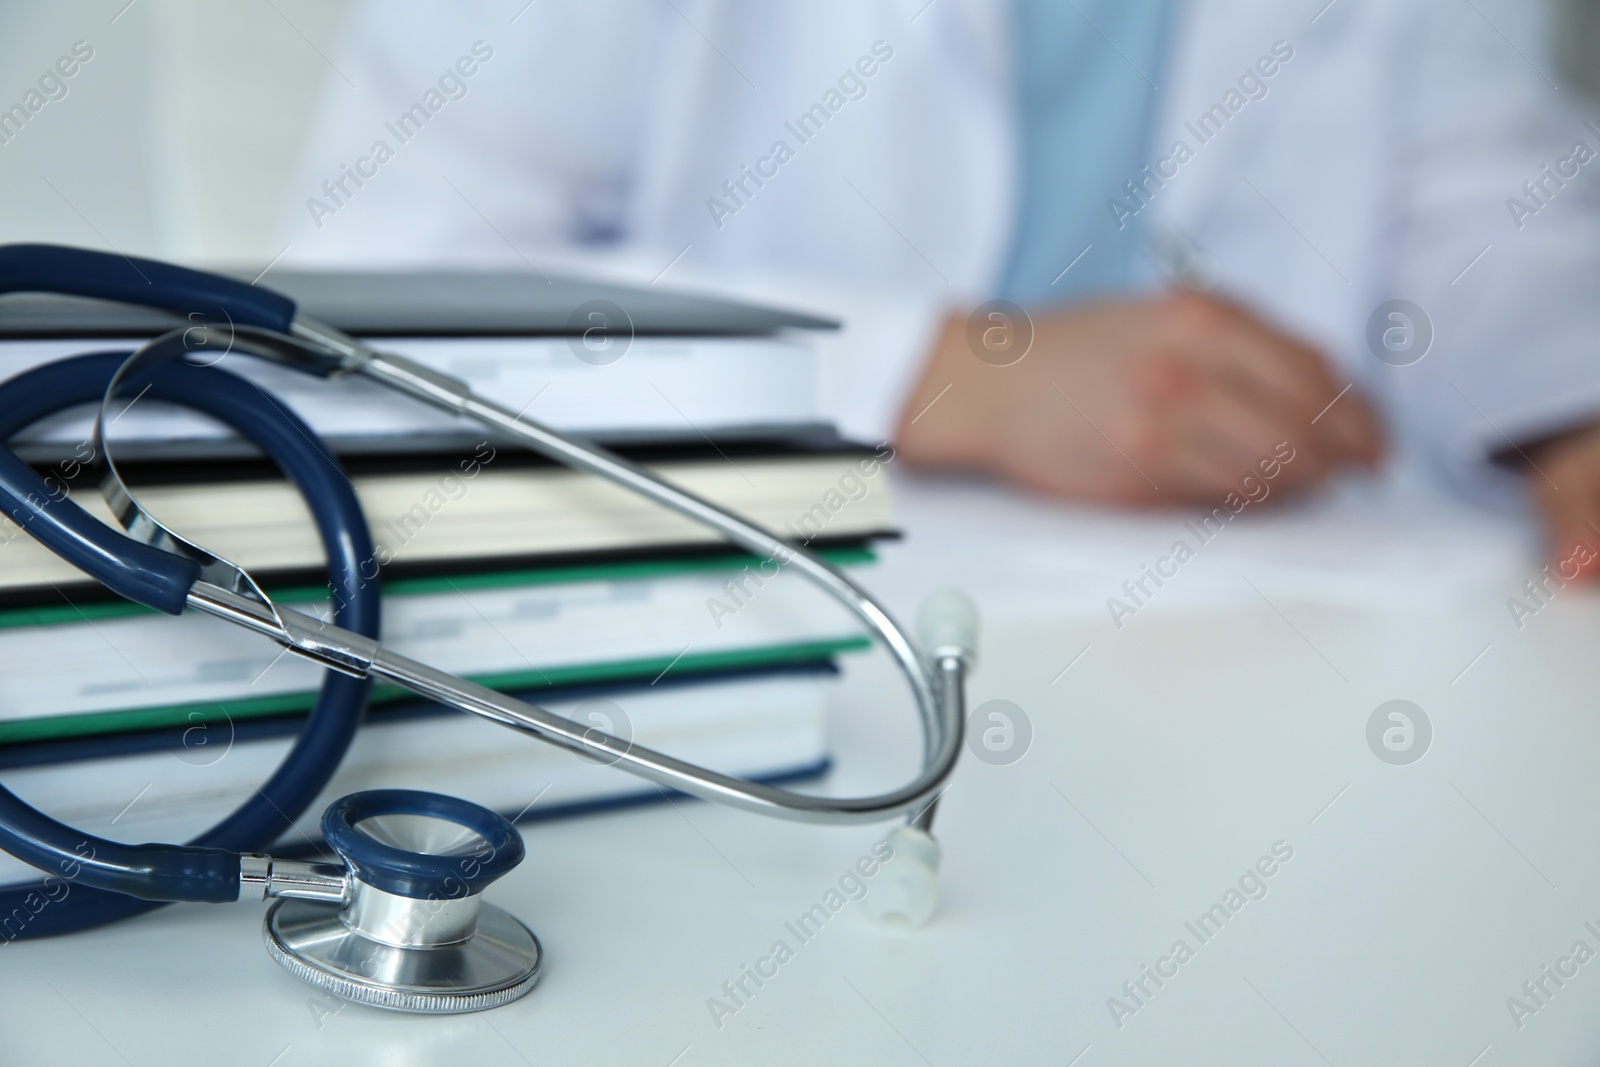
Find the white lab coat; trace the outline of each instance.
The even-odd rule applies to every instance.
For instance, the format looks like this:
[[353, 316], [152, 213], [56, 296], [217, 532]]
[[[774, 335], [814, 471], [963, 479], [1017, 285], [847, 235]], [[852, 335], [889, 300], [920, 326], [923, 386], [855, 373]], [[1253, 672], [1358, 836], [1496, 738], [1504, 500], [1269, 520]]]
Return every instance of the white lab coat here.
[[[355, 14], [287, 209], [288, 262], [390, 263], [435, 260], [547, 263], [562, 250], [612, 248], [645, 280], [710, 282], [843, 314], [851, 327], [824, 351], [823, 404], [848, 432], [877, 440], [889, 434], [941, 310], [982, 299], [994, 286], [1016, 219], [1006, 0], [595, 0], [580, 4], [506, 2], [450, 5], [369, 3]], [[1222, 289], [1321, 346], [1349, 379], [1378, 395], [1404, 445], [1480, 489], [1496, 480], [1485, 458], [1516, 441], [1600, 415], [1600, 300], [1600, 200], [1591, 162], [1560, 186], [1540, 169], [1562, 167], [1579, 141], [1600, 152], [1600, 132], [1557, 103], [1523, 14], [1445, 0], [1178, 0], [1179, 23], [1166, 70], [1154, 71], [1162, 113], [1148, 159], [1169, 177], [1144, 200], [1154, 230], [1183, 237]], [[1412, 366], [1385, 365], [1368, 349], [1368, 318], [1390, 299], [1412, 300], [1432, 321], [1432, 350]], [[410, 107], [478, 40], [494, 53], [403, 146], [382, 125]], [[320, 189], [382, 138], [395, 152], [362, 186]], [[1259, 99], [1227, 95], [1276, 46], [1280, 58]], [[1228, 121], [1202, 142], [1192, 125], [1219, 103]], [[798, 131], [794, 123], [816, 103], [838, 109]], [[1181, 165], [1165, 161], [1180, 138], [1193, 152]], [[1542, 179], [1549, 194], [1533, 200], [1522, 183]], [[1511, 197], [1539, 211], [1513, 216]]]

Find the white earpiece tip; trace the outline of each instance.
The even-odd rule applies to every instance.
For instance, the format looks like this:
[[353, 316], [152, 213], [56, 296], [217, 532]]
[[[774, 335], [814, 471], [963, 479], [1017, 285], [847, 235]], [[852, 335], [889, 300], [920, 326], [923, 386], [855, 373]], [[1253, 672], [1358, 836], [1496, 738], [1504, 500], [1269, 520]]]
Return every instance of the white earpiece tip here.
[[918, 635], [924, 651], [932, 656], [955, 650], [966, 659], [970, 667], [977, 657], [979, 621], [976, 606], [966, 594], [957, 589], [947, 588], [934, 593], [923, 602], [918, 615]]
[[914, 928], [924, 925], [936, 911], [938, 892], [938, 871], [942, 850], [935, 839], [925, 832], [909, 827], [903, 827], [892, 832], [887, 839], [893, 851], [891, 858], [885, 861], [866, 898], [867, 907], [875, 920], [886, 925]]

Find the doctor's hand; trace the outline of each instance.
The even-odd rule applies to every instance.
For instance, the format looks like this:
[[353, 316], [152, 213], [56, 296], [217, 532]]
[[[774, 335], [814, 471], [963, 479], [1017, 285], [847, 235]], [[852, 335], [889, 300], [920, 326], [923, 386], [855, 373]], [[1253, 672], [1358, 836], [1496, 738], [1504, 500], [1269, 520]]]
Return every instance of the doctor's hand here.
[[1534, 469], [1527, 472], [1537, 507], [1545, 523], [1549, 547], [1549, 570], [1567, 581], [1594, 582], [1600, 575], [1600, 425], [1592, 425], [1528, 447], [1524, 450]]
[[1248, 475], [1267, 476], [1276, 490], [1314, 486], [1345, 467], [1374, 465], [1383, 451], [1378, 419], [1364, 397], [1333, 376], [1320, 354], [1231, 302], [1187, 291], [1035, 315], [1031, 348], [1015, 363], [982, 348], [984, 322], [971, 331], [966, 317], [950, 317], [902, 414], [897, 439], [899, 454], [914, 463], [986, 471], [1051, 494], [1129, 505], [1218, 502]]

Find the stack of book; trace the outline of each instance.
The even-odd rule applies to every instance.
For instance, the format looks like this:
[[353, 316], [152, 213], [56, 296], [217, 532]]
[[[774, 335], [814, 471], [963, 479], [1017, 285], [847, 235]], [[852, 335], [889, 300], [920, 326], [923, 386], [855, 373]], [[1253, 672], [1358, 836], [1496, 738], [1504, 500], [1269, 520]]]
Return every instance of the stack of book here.
[[[649, 746], [728, 773], [774, 782], [818, 774], [827, 767], [825, 700], [836, 657], [869, 646], [858, 622], [801, 581], [655, 505], [360, 380], [317, 380], [231, 354], [220, 365], [255, 380], [296, 411], [338, 452], [364, 507], [378, 549], [371, 567], [383, 585], [383, 641], [397, 651]], [[870, 563], [874, 541], [893, 535], [886, 467], [893, 452], [843, 441], [816, 414], [808, 333], [830, 323], [749, 306], [511, 274], [274, 274], [270, 284], [298, 299], [305, 313], [458, 377], [533, 420], [585, 434], [843, 565]], [[187, 839], [245, 800], [282, 757], [313, 699], [321, 672], [261, 637], [204, 616], [163, 617], [115, 599], [8, 524], [0, 543], [0, 780], [34, 805], [88, 832], [130, 841]], [[118, 415], [110, 440], [145, 507], [181, 535], [246, 568], [284, 604], [327, 613], [321, 546], [304, 504], [266, 459], [216, 424], [192, 413], [137, 400]], [[656, 786], [459, 713], [378, 686], [366, 722], [324, 800], [374, 786], [422, 788], [462, 796], [525, 820], [659, 797]], [[128, 346], [173, 325], [155, 313], [57, 298], [0, 296], [0, 378], [75, 352]], [[95, 483], [88, 411], [72, 411], [34, 427], [12, 447], [109, 523]], [[316, 805], [282, 844], [315, 841]], [[30, 876], [23, 864], [0, 855], [0, 883]]]

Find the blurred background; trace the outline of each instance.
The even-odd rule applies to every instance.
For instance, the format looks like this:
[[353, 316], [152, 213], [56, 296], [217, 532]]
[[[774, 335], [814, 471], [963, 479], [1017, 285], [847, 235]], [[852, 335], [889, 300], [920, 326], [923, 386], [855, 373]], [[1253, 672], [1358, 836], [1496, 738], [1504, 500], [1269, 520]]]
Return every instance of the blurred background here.
[[[46, 239], [206, 263], [264, 263], [282, 251], [281, 222], [308, 125], [322, 92], [360, 92], [343, 82], [334, 65], [350, 0], [87, 0], [70, 4], [9, 4], [0, 13], [0, 108], [12, 104], [77, 40], [91, 45], [94, 57], [68, 83], [68, 93], [0, 149], [0, 240]], [[1538, 1], [1550, 5], [1551, 40], [1513, 41], [1519, 51], [1550, 57], [1550, 67], [1584, 108], [1600, 113], [1600, 0], [1470, 0], [1482, 12], [1507, 28], [1531, 21], [1495, 15]]]
[[11, 4], [0, 13], [0, 69], [10, 74], [0, 96], [10, 106], [77, 40], [93, 47], [93, 57], [68, 83], [69, 90], [0, 150], [0, 228], [5, 240], [43, 239], [206, 262], [264, 262], [278, 251], [272, 243], [309, 118], [331, 70], [324, 55], [336, 46], [347, 0], [254, 0], [221, 4], [192, 0], [113, 0], [67, 4]]

